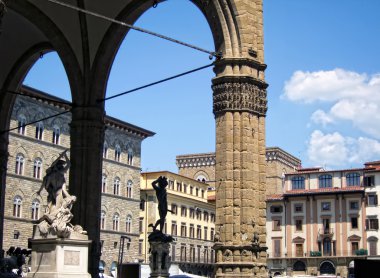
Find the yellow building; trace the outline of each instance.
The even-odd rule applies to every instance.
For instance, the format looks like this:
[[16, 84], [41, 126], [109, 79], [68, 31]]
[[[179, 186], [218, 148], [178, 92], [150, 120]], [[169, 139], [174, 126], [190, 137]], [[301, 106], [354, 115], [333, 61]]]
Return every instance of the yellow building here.
[[215, 232], [215, 205], [212, 201], [208, 201], [208, 197], [214, 195], [208, 191], [208, 184], [194, 180], [190, 178], [166, 171], [148, 172], [141, 174], [141, 199], [139, 228], [140, 232], [139, 253], [145, 262], [149, 262], [148, 251], [149, 249], [148, 236], [152, 229], [147, 225], [154, 224], [159, 219], [158, 204], [155, 192], [151, 184], [155, 180], [160, 176], [165, 176], [168, 180], [167, 195], [168, 207], [173, 213], [168, 213], [163, 233], [172, 235], [175, 239], [171, 246], [171, 256], [172, 264], [177, 264], [182, 271], [199, 275], [210, 276], [213, 270], [214, 255], [213, 244]]

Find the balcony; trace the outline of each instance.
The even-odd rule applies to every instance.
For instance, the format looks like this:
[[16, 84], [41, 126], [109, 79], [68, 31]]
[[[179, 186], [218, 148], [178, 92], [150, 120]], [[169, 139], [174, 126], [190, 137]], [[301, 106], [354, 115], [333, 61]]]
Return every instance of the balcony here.
[[334, 234], [334, 230], [331, 228], [322, 228], [324, 229], [319, 229], [318, 231], [318, 235], [321, 237], [332, 237]]

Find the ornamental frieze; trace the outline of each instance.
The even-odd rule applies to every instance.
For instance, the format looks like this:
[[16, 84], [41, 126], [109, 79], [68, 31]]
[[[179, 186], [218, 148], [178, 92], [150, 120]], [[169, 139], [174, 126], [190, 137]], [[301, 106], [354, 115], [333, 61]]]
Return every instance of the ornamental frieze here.
[[249, 112], [263, 116], [265, 116], [267, 109], [267, 93], [265, 88], [261, 88], [256, 84], [248, 82], [227, 82], [223, 83], [212, 85], [213, 93], [213, 109], [214, 115], [230, 111]]

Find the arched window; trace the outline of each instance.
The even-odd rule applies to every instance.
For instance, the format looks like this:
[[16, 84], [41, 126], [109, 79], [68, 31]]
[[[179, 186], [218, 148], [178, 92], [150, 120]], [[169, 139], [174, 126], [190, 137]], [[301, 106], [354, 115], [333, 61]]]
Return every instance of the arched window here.
[[53, 128], [52, 142], [53, 144], [57, 144], [57, 146], [60, 142], [60, 128], [56, 125], [54, 125]]
[[41, 140], [43, 139], [43, 136], [44, 126], [42, 122], [38, 122], [36, 125], [36, 129], [35, 136], [36, 139]]
[[115, 213], [113, 217], [113, 229], [114, 231], [118, 231], [119, 229], [119, 220], [120, 218], [118, 213]]
[[115, 148], [115, 161], [121, 162], [120, 161], [121, 153], [121, 149], [120, 145], [116, 145]]
[[99, 271], [100, 273], [104, 273], [105, 265], [106, 265], [104, 261], [100, 260], [99, 263]]
[[133, 165], [133, 158], [134, 154], [132, 148], [128, 148], [128, 153], [127, 164], [129, 165]]
[[23, 155], [21, 154], [17, 154], [16, 158], [15, 173], [19, 175], [22, 175], [23, 173], [24, 166], [24, 162], [25, 160]]
[[26, 117], [24, 115], [20, 115], [18, 118], [18, 126], [17, 130], [19, 134], [25, 135], [26, 127]]
[[105, 230], [106, 228], [106, 212], [102, 210], [101, 212], [100, 223], [100, 229]]
[[331, 188], [332, 186], [332, 176], [328, 174], [324, 175], [319, 176], [319, 188]]
[[127, 191], [126, 194], [127, 196], [125, 197], [129, 198], [132, 198], [132, 194], [133, 184], [131, 180], [128, 180], [127, 185], [127, 189], [126, 187]]
[[103, 158], [105, 158], [106, 160], [108, 153], [108, 146], [107, 142], [104, 142], [103, 147]]
[[349, 186], [360, 186], [360, 174], [358, 173], [350, 173], [346, 175], [346, 185]]
[[107, 178], [106, 174], [103, 174], [102, 177], [102, 187], [101, 189], [102, 193], [106, 193], [107, 182]]
[[306, 271], [306, 266], [304, 262], [300, 261], [296, 261], [293, 266], [293, 270], [296, 271]]
[[42, 165], [42, 160], [40, 158], [36, 158], [34, 161], [33, 172], [33, 177], [37, 179], [41, 179]]
[[120, 178], [116, 177], [114, 180], [113, 189], [113, 194], [115, 195], [119, 195], [120, 191], [119, 192], [120, 188]]
[[132, 231], [132, 216], [130, 215], [128, 215], [126, 219], [126, 231], [127, 233], [131, 233]]
[[113, 261], [110, 268], [111, 273], [114, 272], [116, 272], [117, 266], [117, 262]]
[[14, 199], [13, 204], [13, 216], [16, 217], [20, 218], [21, 216], [21, 212], [22, 198], [20, 196], [16, 196]]
[[302, 176], [296, 176], [291, 179], [292, 186], [292, 190], [303, 189], [305, 189], [305, 178]]
[[38, 220], [39, 218], [39, 214], [40, 202], [38, 200], [34, 200], [32, 203], [31, 214], [31, 219], [34, 220]]

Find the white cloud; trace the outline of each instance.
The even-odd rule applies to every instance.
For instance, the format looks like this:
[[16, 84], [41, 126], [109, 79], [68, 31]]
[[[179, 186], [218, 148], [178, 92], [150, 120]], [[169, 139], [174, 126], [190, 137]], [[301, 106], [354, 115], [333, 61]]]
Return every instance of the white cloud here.
[[313, 113], [311, 117], [312, 122], [316, 123], [317, 124], [321, 124], [324, 126], [325, 126], [334, 122], [333, 118], [326, 113], [322, 110], [319, 109]]
[[323, 71], [309, 72], [297, 71], [292, 76], [285, 84], [283, 97], [295, 102], [310, 103], [318, 101], [331, 103], [331, 108], [326, 111], [319, 109], [314, 112], [311, 117], [311, 122], [320, 125], [324, 127], [330, 124], [339, 124], [339, 121], [348, 121], [352, 123], [353, 127], [358, 129], [375, 138], [380, 140], [380, 74], [376, 74], [371, 76], [341, 69], [337, 69], [329, 71]]
[[326, 134], [319, 130], [315, 130], [311, 135], [308, 145], [308, 157], [311, 163], [315, 165], [328, 167], [333, 166], [337, 167], [346, 166], [350, 164], [362, 164], [365, 162], [373, 160], [377, 160], [380, 155], [380, 142], [371, 138], [360, 137], [357, 139], [350, 137], [344, 137], [338, 132]]

